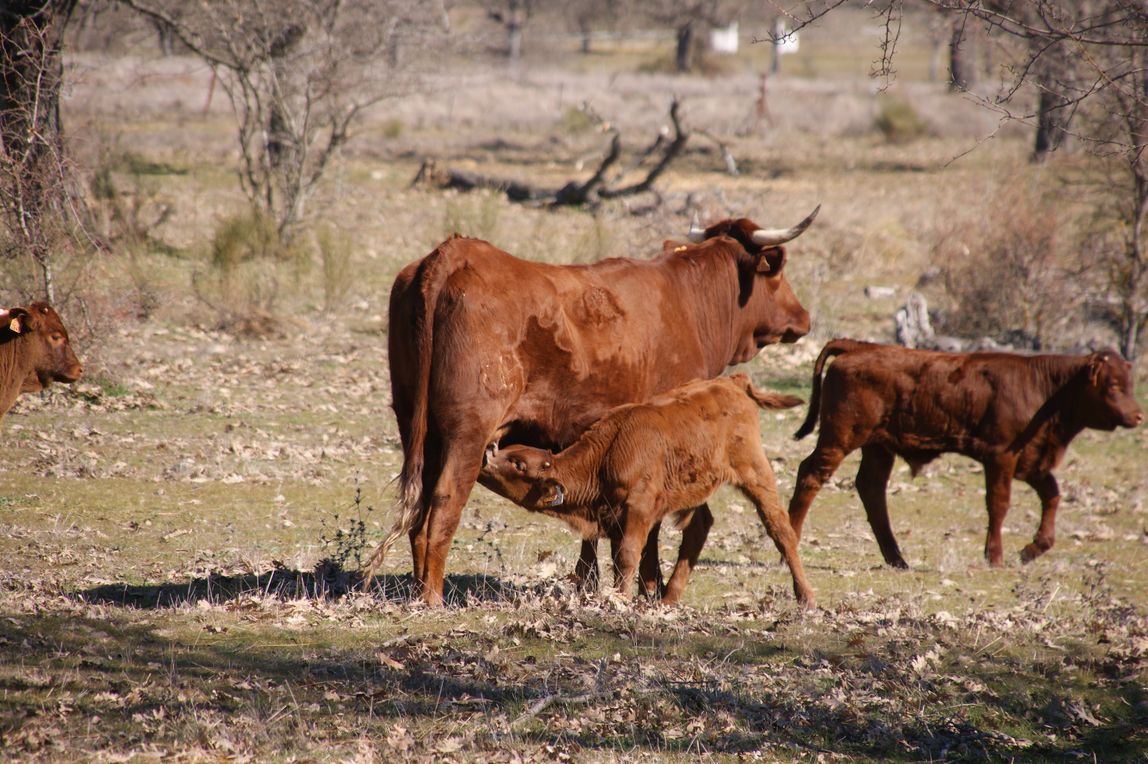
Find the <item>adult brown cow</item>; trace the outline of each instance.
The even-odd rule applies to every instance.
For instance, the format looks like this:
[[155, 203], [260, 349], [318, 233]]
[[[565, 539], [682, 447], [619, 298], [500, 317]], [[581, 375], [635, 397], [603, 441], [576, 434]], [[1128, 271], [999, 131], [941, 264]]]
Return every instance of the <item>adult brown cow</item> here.
[[[792, 229], [766, 230], [747, 220], [725, 220], [691, 236], [697, 243], [666, 248], [652, 260], [610, 259], [591, 264], [560, 266], [519, 260], [484, 241], [455, 236], [400, 272], [389, 297], [389, 356], [393, 401], [405, 458], [400, 475], [401, 518], [388, 540], [373, 554], [364, 571], [368, 582], [391, 542], [404, 531], [409, 534], [415, 575], [425, 602], [441, 605], [445, 559], [467, 498], [479, 475], [484, 449], [491, 441], [560, 449], [572, 443], [584, 429], [615, 405], [638, 401], [692, 379], [716, 377], [729, 365], [749, 361], [765, 344], [795, 341], [809, 331], [809, 317], [785, 278], [786, 251], [781, 245], [801, 234], [812, 223], [817, 210]], [[584, 543], [581, 568], [594, 551]], [[708, 507], [694, 515], [709, 516]]]
[[45, 302], [34, 302], [26, 307], [0, 308], [0, 419], [6, 414], [21, 392], [35, 392], [48, 386], [54, 381], [73, 383], [82, 376], [82, 366], [71, 348], [67, 331], [56, 311]]
[[[525, 508], [560, 519], [587, 538], [609, 537], [612, 546], [616, 586], [623, 597], [627, 597], [647, 534], [667, 515], [675, 515], [681, 525], [721, 484], [732, 484], [753, 504], [766, 531], [790, 567], [795, 595], [803, 606], [811, 607], [814, 600], [797, 552], [797, 540], [779, 500], [775, 476], [761, 444], [758, 409], [790, 408], [804, 402], [798, 398], [756, 389], [744, 373], [727, 377], [691, 382], [637, 404], [617, 406], [586, 430], [572, 445], [558, 453], [521, 444], [487, 450], [480, 479]], [[710, 530], [708, 523], [696, 530], [687, 524], [683, 547], [663, 599], [668, 603], [678, 602]]]
[[[839, 339], [827, 343], [816, 360], [808, 416], [794, 437], [801, 438], [813, 431], [820, 412], [821, 428], [816, 448], [800, 465], [788, 516], [799, 538], [810, 503], [847, 454], [861, 447], [862, 457], [855, 484], [887, 564], [907, 569], [889, 524], [885, 491], [896, 454], [905, 458], [914, 473], [944, 452], [962, 453], [984, 464], [988, 521], [985, 556], [993, 567], [1002, 564], [1001, 527], [1009, 506], [1011, 481], [1015, 478], [1028, 482], [1042, 500], [1042, 517], [1034, 539], [1020, 553], [1026, 563], [1053, 547], [1059, 488], [1053, 473], [1073, 438], [1085, 428], [1104, 430], [1140, 425], [1144, 415], [1132, 395], [1131, 367], [1113, 349], [1085, 356], [1050, 355], [1026, 356], [1004, 353], [944, 353]], [[827, 359], [835, 359], [822, 382], [821, 374]]]

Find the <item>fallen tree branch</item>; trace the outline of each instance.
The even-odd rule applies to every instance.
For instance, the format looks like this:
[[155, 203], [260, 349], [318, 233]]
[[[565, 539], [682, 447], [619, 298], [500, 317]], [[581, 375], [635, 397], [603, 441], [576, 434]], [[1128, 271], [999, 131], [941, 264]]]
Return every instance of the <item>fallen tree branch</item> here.
[[[585, 181], [571, 180], [556, 190], [518, 181], [488, 176], [473, 172], [448, 168], [440, 169], [432, 158], [423, 162], [411, 185], [426, 183], [439, 188], [450, 188], [466, 191], [477, 189], [492, 189], [504, 192], [509, 200], [516, 202], [563, 206], [593, 205], [604, 199], [614, 199], [651, 191], [658, 178], [681, 153], [689, 137], [679, 118], [679, 100], [674, 98], [669, 113], [673, 128], [673, 138], [667, 142], [667, 132], [663, 129], [630, 167], [607, 180], [608, 172], [618, 161], [621, 155], [621, 136], [615, 128], [608, 128], [612, 134], [609, 148], [593, 174]], [[661, 150], [661, 157], [640, 181], [620, 187], [614, 185], [623, 177], [635, 171]]]

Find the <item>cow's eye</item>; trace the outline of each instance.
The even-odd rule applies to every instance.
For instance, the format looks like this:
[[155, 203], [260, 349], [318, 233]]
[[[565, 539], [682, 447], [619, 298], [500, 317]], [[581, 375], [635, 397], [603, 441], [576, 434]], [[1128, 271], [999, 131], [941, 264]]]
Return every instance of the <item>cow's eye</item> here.
[[523, 471], [525, 467], [524, 463], [518, 460], [514, 460], [512, 463], [514, 467], [517, 471]]

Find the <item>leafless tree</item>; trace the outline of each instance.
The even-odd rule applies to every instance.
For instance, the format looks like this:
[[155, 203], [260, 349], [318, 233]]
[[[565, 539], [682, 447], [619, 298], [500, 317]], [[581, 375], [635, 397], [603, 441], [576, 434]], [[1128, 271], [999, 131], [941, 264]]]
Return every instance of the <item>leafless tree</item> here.
[[403, 57], [403, 46], [420, 45], [440, 33], [446, 17], [441, 3], [372, 2], [368, 0], [120, 0], [167, 30], [212, 68], [214, 76], [230, 100], [236, 119], [241, 160], [240, 182], [254, 208], [274, 221], [283, 240], [289, 242], [306, 215], [306, 203], [365, 108], [411, 88], [411, 71]]
[[506, 56], [510, 61], [518, 61], [522, 55], [524, 30], [532, 12], [532, 0], [482, 0], [488, 19], [502, 26], [507, 36]]
[[[1148, 319], [1148, 6], [1141, 0], [1030, 0], [1021, 3], [1004, 0], [885, 0], [868, 5], [885, 20], [887, 33], [878, 68], [879, 73], [891, 71], [900, 17], [907, 1], [924, 3], [966, 25], [976, 25], [1001, 42], [1004, 83], [999, 93], [981, 98], [981, 103], [1006, 118], [1035, 125], [1033, 159], [1041, 160], [1068, 139], [1082, 146], [1104, 171], [1099, 185], [1101, 198], [1087, 242], [1106, 277], [1103, 285], [1115, 306], [1111, 317], [1123, 353], [1130, 358], [1136, 357]], [[800, 28], [845, 4], [846, 0], [794, 4], [784, 11]]]
[[7, 235], [0, 237], [0, 258], [30, 257], [40, 269], [43, 295], [54, 301], [56, 294], [53, 259], [55, 241], [79, 220], [65, 153], [59, 106], [63, 75], [61, 57], [63, 32], [75, 7], [75, 0], [9, 0], [0, 7], [0, 209]]

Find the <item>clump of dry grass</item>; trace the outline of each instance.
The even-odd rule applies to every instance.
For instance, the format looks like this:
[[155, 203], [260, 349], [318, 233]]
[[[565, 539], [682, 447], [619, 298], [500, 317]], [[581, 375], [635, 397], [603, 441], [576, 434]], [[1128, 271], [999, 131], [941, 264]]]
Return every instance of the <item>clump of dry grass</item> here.
[[942, 314], [941, 329], [950, 334], [968, 337], [987, 336], [999, 342], [1037, 349], [1069, 346], [1072, 340], [1067, 330], [1071, 325], [1082, 323], [1083, 290], [1076, 288], [1081, 265], [1071, 246], [1071, 222], [1056, 198], [1039, 188], [1021, 183], [1000, 186], [992, 195], [988, 204], [955, 217], [936, 232], [932, 259], [940, 265], [944, 287], [953, 307]]

